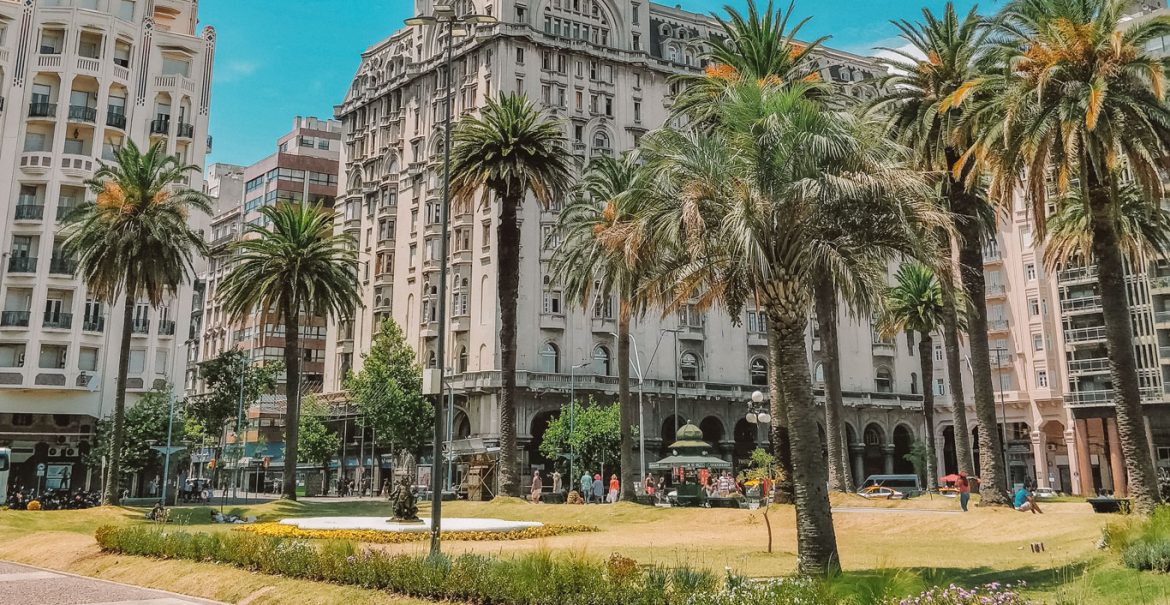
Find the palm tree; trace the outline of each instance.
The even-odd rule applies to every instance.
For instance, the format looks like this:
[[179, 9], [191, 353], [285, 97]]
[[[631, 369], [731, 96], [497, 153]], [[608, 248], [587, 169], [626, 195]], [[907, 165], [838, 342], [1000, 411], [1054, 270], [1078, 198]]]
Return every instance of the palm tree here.
[[84, 204], [68, 215], [62, 233], [64, 237], [63, 254], [77, 258], [79, 271], [91, 296], [111, 306], [123, 295], [123, 315], [113, 421], [113, 430], [103, 503], [117, 506], [119, 499], [120, 460], [125, 436], [126, 391], [134, 311], [137, 300], [144, 296], [155, 308], [193, 276], [193, 257], [207, 253], [201, 234], [189, 228], [188, 220], [192, 212], [210, 212], [210, 199], [198, 192], [182, 186], [187, 174], [200, 170], [197, 166], [183, 164], [178, 156], [167, 156], [161, 143], [155, 143], [144, 153], [130, 140], [126, 146], [115, 152], [114, 164], [100, 163], [100, 169], [85, 183], [96, 196], [96, 201]]
[[454, 200], [470, 200], [481, 187], [491, 192], [500, 205], [496, 244], [498, 305], [500, 309], [500, 351], [502, 380], [499, 403], [501, 460], [499, 475], [501, 492], [513, 496], [520, 495], [516, 451], [515, 397], [516, 393], [516, 311], [518, 298], [520, 237], [517, 214], [529, 192], [544, 207], [563, 199], [571, 187], [570, 161], [561, 124], [548, 117], [525, 97], [518, 94], [503, 94], [497, 99], [489, 99], [480, 116], [467, 117], [460, 122], [455, 130], [452, 151], [451, 187]]
[[350, 316], [358, 303], [356, 254], [349, 236], [334, 234], [332, 213], [320, 206], [301, 202], [262, 207], [264, 223], [247, 225], [243, 238], [231, 246], [233, 266], [220, 285], [218, 293], [227, 314], [240, 318], [257, 311], [266, 316], [271, 313], [275, 321], [283, 321], [285, 332], [284, 358], [286, 403], [283, 498], [296, 501], [296, 468], [298, 457], [301, 346], [299, 337], [302, 315], [324, 315], [336, 318]]
[[[974, 101], [976, 119], [991, 125], [971, 154], [974, 164], [990, 164], [996, 194], [1006, 200], [1022, 178], [1033, 209], [1037, 235], [1044, 236], [1046, 191], [1051, 183], [1061, 195], [1077, 188], [1092, 236], [1090, 257], [1096, 263], [1115, 400], [1116, 422], [1130, 480], [1130, 494], [1139, 512], [1150, 513], [1159, 500], [1156, 476], [1144, 428], [1140, 386], [1126, 283], [1125, 252], [1117, 225], [1123, 183], [1131, 177], [1150, 205], [1163, 198], [1162, 159], [1170, 153], [1170, 108], [1166, 103], [1165, 81], [1170, 59], [1153, 57], [1145, 48], [1170, 32], [1170, 17], [1160, 16], [1132, 21], [1125, 18], [1131, 3], [1127, 0], [1015, 0], [1007, 5], [997, 19], [998, 44], [989, 56], [990, 74], [972, 86], [988, 96]], [[951, 104], [961, 104], [963, 95], [957, 95]]]
[[[1140, 188], [1132, 183], [1119, 186], [1115, 224], [1119, 246], [1126, 261], [1134, 265], [1141, 265], [1170, 250], [1170, 212], [1146, 200]], [[1085, 266], [1093, 262], [1093, 242], [1091, 216], [1078, 190], [1074, 189], [1066, 196], [1055, 200], [1055, 210], [1047, 219], [1043, 259], [1046, 269], [1054, 273], [1071, 265]]]
[[[968, 332], [976, 416], [979, 423], [981, 494], [983, 504], [1008, 504], [1006, 476], [999, 453], [1002, 447], [995, 410], [987, 333], [986, 293], [982, 245], [989, 234], [986, 218], [990, 208], [984, 195], [970, 178], [975, 166], [958, 163], [969, 152], [978, 134], [977, 123], [964, 118], [955, 101], [972, 93], [972, 82], [981, 76], [979, 56], [986, 49], [988, 32], [985, 21], [973, 9], [963, 18], [948, 1], [941, 18], [924, 8], [922, 22], [894, 21], [909, 49], [886, 49], [895, 56], [885, 61], [891, 73], [881, 80], [883, 93], [871, 104], [872, 111], [885, 117], [888, 132], [916, 151], [922, 171], [939, 176], [943, 207], [953, 214], [958, 243], [958, 277], [967, 301]], [[948, 310], [944, 319], [944, 336], [955, 423], [956, 448], [961, 471], [972, 471], [961, 369], [958, 322], [952, 319], [961, 313]], [[953, 279], [949, 274], [943, 283], [945, 302], [959, 299], [952, 290]], [[949, 245], [941, 255], [950, 259]]]
[[752, 300], [766, 313], [770, 341], [776, 352], [773, 380], [786, 407], [798, 532], [799, 570], [806, 574], [829, 574], [839, 567], [805, 338], [816, 272], [831, 264], [836, 274], [856, 284], [884, 277], [884, 262], [865, 238], [839, 235], [857, 235], [845, 225], [903, 227], [902, 241], [918, 239], [922, 221], [941, 224], [942, 218], [909, 193], [918, 181], [916, 173], [881, 165], [891, 157], [866, 148], [858, 134], [858, 121], [847, 113], [829, 111], [813, 97], [828, 92], [807, 90], [816, 83], [776, 83], [765, 80], [739, 83], [729, 90], [716, 118], [719, 128], [679, 132], [668, 128], [648, 135], [643, 144], [650, 182], [646, 190], [655, 193], [638, 215], [646, 231], [671, 244], [655, 277], [669, 297], [666, 304], [677, 307], [697, 293], [700, 308], [721, 303], [734, 318]]
[[632, 500], [635, 496], [634, 484], [638, 476], [635, 469], [632, 427], [636, 417], [630, 398], [630, 321], [633, 315], [644, 312], [644, 297], [640, 291], [653, 259], [648, 243], [630, 214], [637, 202], [631, 199], [638, 173], [638, 164], [634, 154], [628, 154], [619, 160], [606, 155], [593, 159], [579, 186], [580, 195], [566, 206], [558, 219], [557, 232], [561, 241], [551, 262], [551, 272], [569, 299], [576, 299], [586, 308], [597, 298], [607, 299], [616, 295], [619, 301], [617, 344], [617, 355], [621, 436], [620, 458], [622, 499]]
[[919, 333], [918, 351], [923, 382], [923, 409], [926, 426], [926, 442], [928, 450], [927, 469], [929, 488], [938, 488], [935, 465], [937, 460], [934, 424], [934, 395], [931, 384], [934, 371], [932, 333], [944, 323], [946, 308], [943, 290], [932, 269], [922, 263], [912, 262], [901, 266], [895, 278], [896, 284], [886, 292], [886, 311], [882, 318], [882, 331], [889, 336], [908, 330]]

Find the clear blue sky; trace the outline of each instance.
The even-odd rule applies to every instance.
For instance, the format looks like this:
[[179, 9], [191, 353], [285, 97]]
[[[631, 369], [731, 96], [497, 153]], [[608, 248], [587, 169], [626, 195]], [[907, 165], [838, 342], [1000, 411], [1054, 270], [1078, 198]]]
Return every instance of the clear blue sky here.
[[[295, 115], [331, 117], [333, 106], [340, 101], [348, 87], [363, 50], [398, 29], [413, 10], [413, 0], [204, 0], [200, 5], [201, 22], [216, 26], [218, 39], [212, 103], [211, 132], [216, 141], [211, 161], [249, 164], [273, 152], [275, 139], [289, 129]], [[797, 0], [796, 15], [812, 17], [801, 38], [831, 35], [830, 46], [866, 54], [874, 45], [897, 45], [896, 33], [888, 21], [897, 18], [917, 18], [923, 5], [940, 11], [945, 0]], [[685, 9], [702, 12], [721, 11], [726, 2], [742, 9], [747, 0], [666, 0], [665, 4], [681, 4]], [[995, 11], [1003, 0], [985, 0], [979, 5], [983, 11]], [[956, 6], [965, 11], [976, 3], [971, 0], [956, 0]]]

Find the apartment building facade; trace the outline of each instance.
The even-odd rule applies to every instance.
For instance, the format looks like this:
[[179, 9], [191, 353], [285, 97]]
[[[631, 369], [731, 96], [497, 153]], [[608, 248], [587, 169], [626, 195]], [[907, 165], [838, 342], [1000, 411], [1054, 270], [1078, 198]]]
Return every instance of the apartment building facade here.
[[[381, 318], [392, 317], [401, 325], [424, 366], [451, 368], [449, 387], [456, 405], [450, 434], [470, 451], [489, 451], [498, 440], [499, 325], [495, 283], [497, 208], [488, 197], [451, 208], [449, 325], [439, 327], [436, 315], [444, 103], [450, 91], [455, 119], [478, 111], [490, 95], [521, 91], [562, 121], [578, 172], [595, 156], [616, 155], [636, 147], [642, 134], [667, 122], [676, 89], [671, 76], [702, 70], [700, 45], [717, 31], [708, 17], [653, 3], [600, 0], [455, 1], [457, 11], [495, 15], [500, 24], [474, 27], [471, 36], [455, 41], [453, 76], [448, 82], [442, 63], [443, 33], [425, 29], [401, 29], [366, 51], [349, 92], [334, 113], [344, 124], [344, 178], [338, 193], [338, 230], [352, 235], [364, 263], [359, 276], [365, 306], [353, 317], [330, 326], [326, 358], [326, 391], [340, 391], [345, 372], [358, 370]], [[767, 388], [765, 319], [753, 309], [735, 322], [719, 309], [700, 313], [693, 305], [665, 318], [654, 312], [633, 321], [636, 372], [635, 397], [641, 392], [648, 461], [656, 460], [673, 439], [677, 420], [695, 422], [722, 456], [740, 462], [768, 433], [745, 419], [751, 392]], [[553, 248], [546, 245], [560, 206], [544, 209], [530, 199], [521, 208], [521, 269], [518, 342], [519, 397], [517, 415], [524, 467], [546, 468], [552, 463], [537, 451], [545, 428], [572, 392], [604, 402], [616, 399], [616, 301], [597, 299], [583, 305], [565, 298], [547, 271]], [[883, 339], [867, 318], [850, 318], [842, 311], [841, 335], [851, 460], [858, 475], [909, 470], [903, 455], [923, 433], [921, 388], [914, 339]], [[822, 77], [857, 97], [872, 94], [867, 80], [879, 70], [873, 60], [826, 48], [816, 56]], [[449, 358], [436, 359], [435, 337], [447, 329]], [[819, 346], [813, 321], [809, 338], [819, 379]], [[418, 0], [416, 11], [429, 14], [434, 3]]]
[[[118, 337], [122, 332], [122, 301], [108, 306], [90, 297], [76, 273], [76, 262], [61, 253], [60, 222], [73, 207], [94, 196], [82, 184], [129, 139], [143, 147], [156, 142], [188, 163], [202, 165], [209, 141], [207, 132], [215, 32], [210, 26], [197, 30], [197, 5], [189, 0], [0, 0], [0, 163], [0, 207], [0, 377], [0, 443], [13, 448], [14, 483], [34, 485], [36, 464], [45, 463], [48, 475], [41, 487], [85, 487], [94, 472], [82, 463], [98, 418], [111, 413], [116, 381]], [[132, 402], [147, 390], [180, 382], [192, 295], [186, 288], [157, 308], [140, 301], [135, 309], [128, 384]], [[191, 174], [188, 186], [201, 188], [201, 174]]]

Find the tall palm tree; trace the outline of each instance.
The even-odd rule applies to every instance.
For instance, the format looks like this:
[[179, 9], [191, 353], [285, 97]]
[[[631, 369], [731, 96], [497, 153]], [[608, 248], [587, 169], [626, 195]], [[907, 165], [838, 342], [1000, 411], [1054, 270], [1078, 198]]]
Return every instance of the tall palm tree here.
[[286, 403], [283, 498], [296, 500], [296, 468], [298, 457], [301, 346], [300, 341], [301, 316], [322, 315], [337, 318], [350, 316], [358, 303], [357, 276], [357, 257], [350, 237], [334, 233], [332, 213], [321, 206], [302, 202], [262, 207], [261, 212], [268, 226], [249, 223], [242, 238], [231, 246], [233, 266], [221, 283], [218, 293], [227, 314], [240, 318], [257, 311], [285, 324], [284, 358]]
[[501, 492], [513, 496], [519, 496], [519, 479], [516, 454], [515, 398], [516, 394], [516, 313], [518, 297], [520, 236], [517, 215], [524, 200], [530, 194], [545, 207], [564, 198], [570, 189], [572, 180], [569, 156], [561, 124], [548, 116], [521, 94], [504, 94], [496, 99], [489, 99], [481, 115], [464, 118], [455, 129], [452, 151], [451, 185], [453, 200], [470, 200], [479, 189], [488, 189], [499, 203], [497, 235], [497, 286], [500, 317], [500, 352], [502, 381], [499, 400], [501, 460], [499, 474]]
[[[1102, 304], [1118, 432], [1130, 480], [1130, 494], [1139, 512], [1150, 513], [1159, 500], [1157, 479], [1144, 428], [1139, 378], [1125, 277], [1124, 251], [1117, 225], [1123, 183], [1131, 177], [1151, 205], [1163, 198], [1162, 159], [1170, 153], [1170, 113], [1165, 88], [1170, 59], [1156, 57], [1146, 50], [1149, 43], [1170, 34], [1170, 17], [1157, 16], [1135, 21], [1124, 19], [1132, 3], [1128, 0], [1014, 0], [997, 17], [997, 46], [989, 56], [990, 74], [972, 86], [988, 96], [974, 100], [975, 114], [991, 126], [971, 154], [974, 164], [991, 164], [995, 192], [1006, 200], [1022, 178], [1032, 204], [1037, 233], [1043, 238], [1046, 228], [1045, 199], [1050, 182], [1062, 194], [1077, 188], [1092, 236], [1091, 248]], [[956, 95], [953, 104], [962, 103], [962, 95]]]
[[[981, 502], [988, 504], [1008, 504], [1006, 472], [999, 455], [1002, 445], [995, 409], [987, 332], [986, 291], [983, 269], [983, 244], [990, 235], [986, 219], [989, 205], [977, 183], [969, 179], [975, 167], [958, 163], [970, 152], [979, 133], [977, 122], [965, 119], [955, 101], [972, 93], [972, 82], [981, 76], [979, 60], [988, 47], [986, 22], [973, 9], [962, 18], [949, 1], [941, 17], [924, 8], [921, 22], [894, 21], [908, 49], [887, 49], [894, 57], [885, 60], [890, 72], [881, 82], [883, 93], [871, 104], [872, 111], [885, 117], [889, 133], [916, 151], [922, 171], [938, 175], [943, 206], [953, 214], [958, 243], [958, 277], [967, 301], [968, 331], [976, 417], [979, 423]], [[955, 418], [955, 437], [960, 469], [970, 471], [971, 451], [968, 440], [957, 321], [945, 319], [944, 328], [948, 373]], [[951, 292], [952, 278], [944, 279], [945, 301], [958, 300]], [[950, 257], [949, 244], [943, 255]], [[947, 318], [960, 314], [948, 311]]]
[[[1148, 201], [1139, 187], [1129, 182], [1118, 189], [1117, 213], [1114, 217], [1119, 246], [1125, 260], [1134, 265], [1142, 265], [1170, 250], [1170, 211]], [[1054, 272], [1072, 265], [1090, 265], [1093, 258], [1093, 242], [1092, 217], [1078, 190], [1074, 189], [1066, 196], [1055, 200], [1055, 210], [1046, 220], [1046, 235], [1043, 258], [1046, 269]]]
[[902, 240], [916, 240], [921, 222], [943, 219], [908, 193], [918, 181], [916, 173], [889, 169], [890, 154], [875, 153], [862, 144], [854, 117], [829, 110], [812, 98], [827, 92], [806, 90], [816, 83], [776, 83], [765, 80], [739, 83], [729, 91], [716, 119], [719, 127], [681, 132], [665, 128], [644, 138], [652, 198], [639, 214], [645, 230], [672, 244], [656, 279], [667, 285], [668, 304], [678, 307], [697, 293], [700, 307], [721, 304], [735, 317], [752, 299], [766, 314], [770, 340], [777, 351], [774, 379], [786, 407], [797, 518], [799, 569], [804, 574], [829, 574], [839, 567], [805, 338], [816, 271], [831, 264], [837, 275], [856, 283], [884, 277], [884, 263], [864, 238], [843, 236], [845, 220], [868, 228], [877, 224], [903, 227]]
[[889, 336], [908, 330], [919, 333], [918, 351], [923, 382], [923, 409], [926, 427], [926, 441], [929, 455], [927, 461], [928, 486], [932, 489], [937, 488], [936, 455], [936, 445], [934, 425], [934, 395], [931, 384], [934, 371], [933, 362], [933, 332], [943, 324], [946, 311], [943, 289], [931, 268], [921, 263], [911, 262], [901, 266], [895, 277], [895, 284], [886, 293], [886, 311], [882, 318], [882, 331]]
[[201, 193], [181, 186], [188, 174], [200, 170], [197, 166], [184, 164], [177, 155], [166, 155], [162, 144], [156, 143], [143, 153], [135, 143], [130, 141], [116, 153], [113, 164], [100, 163], [100, 168], [86, 184], [96, 196], [96, 201], [84, 204], [68, 215], [63, 232], [63, 254], [77, 258], [79, 271], [91, 296], [111, 306], [123, 296], [123, 315], [114, 410], [112, 442], [102, 503], [116, 505], [120, 499], [121, 455], [125, 433], [126, 391], [134, 310], [138, 297], [145, 297], [155, 308], [193, 276], [193, 257], [205, 254], [207, 249], [200, 234], [190, 228], [188, 221], [192, 212], [210, 212], [211, 201]]
[[616, 295], [619, 299], [617, 352], [621, 446], [620, 456], [622, 499], [632, 500], [635, 496], [634, 484], [638, 476], [635, 471], [634, 440], [632, 429], [636, 416], [630, 398], [630, 319], [644, 311], [644, 297], [640, 291], [653, 260], [648, 239], [641, 232], [631, 213], [638, 201], [632, 199], [638, 174], [638, 164], [634, 154], [627, 154], [619, 160], [606, 155], [593, 159], [579, 185], [581, 194], [565, 207], [558, 220], [557, 231], [561, 241], [551, 263], [552, 274], [569, 299], [576, 299], [586, 308], [598, 297], [606, 299]]

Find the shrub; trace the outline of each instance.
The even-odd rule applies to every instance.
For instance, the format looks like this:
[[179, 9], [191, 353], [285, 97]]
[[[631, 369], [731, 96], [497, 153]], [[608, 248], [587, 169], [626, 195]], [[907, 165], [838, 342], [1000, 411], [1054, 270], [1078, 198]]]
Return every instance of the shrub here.
[[1129, 544], [1122, 550], [1121, 557], [1123, 563], [1128, 567], [1143, 571], [1149, 571], [1170, 572], [1170, 540], [1163, 539], [1150, 541], [1136, 541]]
[[27, 505], [26, 509], [30, 511], [38, 511], [42, 509], [42, 506], [39, 500], [31, 500]]
[[1170, 508], [1160, 506], [1151, 517], [1131, 517], [1118, 522], [1108, 524], [1102, 531], [1102, 543], [1115, 552], [1119, 553], [1123, 564], [1133, 569], [1166, 572], [1170, 572]]
[[[1002, 584], [994, 582], [974, 589], [965, 589], [952, 584], [945, 588], [939, 587], [931, 588], [919, 595], [890, 601], [894, 605], [983, 605], [987, 604], [1002, 605], [1027, 605], [1033, 602], [1023, 597], [1011, 584]], [[1022, 587], [1026, 584], [1021, 581], [1018, 586]]]

